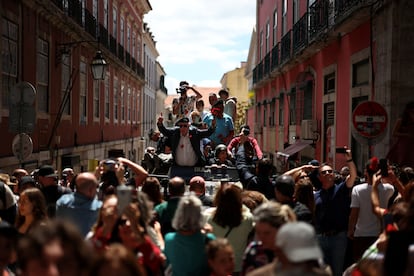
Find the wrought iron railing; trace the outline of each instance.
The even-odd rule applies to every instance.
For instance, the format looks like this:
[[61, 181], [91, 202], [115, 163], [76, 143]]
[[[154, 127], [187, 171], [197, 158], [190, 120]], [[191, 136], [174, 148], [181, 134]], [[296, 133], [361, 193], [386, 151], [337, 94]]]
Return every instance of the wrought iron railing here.
[[308, 41], [308, 15], [306, 12], [301, 18], [301, 19], [294, 24], [293, 29], [293, 35], [292, 42], [293, 52], [295, 53], [300, 49], [306, 46]]
[[309, 8], [309, 35], [310, 39], [312, 39], [316, 37], [320, 32], [328, 27], [329, 11], [329, 0], [316, 0]]
[[264, 62], [264, 66], [263, 71], [264, 77], [269, 75], [271, 71], [270, 67], [271, 61], [271, 52], [269, 52], [265, 57]]
[[271, 52], [271, 69], [272, 71], [278, 67], [279, 65], [279, 47], [280, 43], [277, 43], [273, 48]]
[[122, 61], [124, 61], [124, 47], [120, 44], [118, 42], [118, 58]]
[[282, 37], [281, 42], [281, 56], [280, 58], [282, 63], [286, 62], [291, 56], [291, 30], [290, 30]]
[[109, 41], [109, 49], [112, 54], [117, 55], [117, 43], [116, 38], [111, 35], [110, 34]]

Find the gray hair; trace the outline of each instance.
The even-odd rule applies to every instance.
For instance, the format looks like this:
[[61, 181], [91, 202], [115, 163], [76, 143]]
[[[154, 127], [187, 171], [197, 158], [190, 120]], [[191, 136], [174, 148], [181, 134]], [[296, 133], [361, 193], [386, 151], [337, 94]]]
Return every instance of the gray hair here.
[[281, 204], [277, 202], [273, 201], [269, 201], [261, 204], [253, 211], [253, 219], [255, 223], [260, 222], [267, 223], [273, 227], [278, 228], [287, 222], [296, 221], [296, 216], [292, 208], [287, 205]]
[[191, 193], [190, 195], [186, 195], [181, 197], [176, 211], [172, 221], [172, 227], [178, 231], [193, 231], [195, 232], [200, 230], [204, 225], [204, 218], [202, 214], [202, 203], [200, 199], [195, 195]]

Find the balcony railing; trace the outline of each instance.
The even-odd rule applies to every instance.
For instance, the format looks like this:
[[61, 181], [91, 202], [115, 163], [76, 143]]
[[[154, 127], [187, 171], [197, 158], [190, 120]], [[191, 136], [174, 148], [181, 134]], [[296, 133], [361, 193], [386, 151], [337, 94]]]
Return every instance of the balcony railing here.
[[129, 68], [131, 65], [131, 57], [130, 53], [126, 51], [125, 54], [125, 63]]
[[280, 43], [277, 43], [273, 48], [271, 54], [271, 69], [272, 71], [279, 66], [279, 47]]
[[263, 70], [264, 77], [269, 75], [271, 71], [270, 67], [271, 63], [271, 52], [269, 52], [265, 57], [264, 62], [264, 66]]
[[124, 47], [120, 44], [118, 42], [118, 58], [122, 61], [124, 61]]
[[308, 39], [308, 15], [306, 12], [299, 21], [294, 24], [293, 29], [293, 37], [292, 41], [293, 51], [295, 53], [299, 50], [307, 45]]
[[116, 38], [111, 35], [110, 34], [109, 41], [109, 49], [112, 54], [117, 55], [117, 43]]
[[282, 37], [281, 42], [281, 63], [283, 63], [287, 61], [291, 56], [291, 30], [290, 30]]
[[85, 10], [85, 25], [84, 27], [86, 32], [87, 32], [95, 38], [97, 38], [97, 21], [95, 17], [87, 10]]
[[108, 49], [109, 49], [109, 43], [108, 30], [101, 24], [99, 24], [99, 42]]
[[76, 0], [70, 0], [66, 3], [68, 3], [68, 16], [72, 18], [81, 26], [82, 26], [82, 5], [80, 1]]
[[310, 39], [312, 39], [316, 37], [321, 31], [327, 29], [328, 25], [329, 13], [329, 0], [318, 0], [309, 7], [309, 33]]

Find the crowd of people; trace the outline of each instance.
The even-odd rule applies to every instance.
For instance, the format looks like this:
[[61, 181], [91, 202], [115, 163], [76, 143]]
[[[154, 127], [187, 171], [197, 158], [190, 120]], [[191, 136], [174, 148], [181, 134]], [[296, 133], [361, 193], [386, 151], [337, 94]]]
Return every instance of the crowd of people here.
[[[250, 136], [248, 125], [240, 126], [238, 135], [233, 138], [234, 130], [216, 133], [217, 127], [227, 127], [223, 97], [228, 100], [228, 91], [221, 91], [212, 106], [217, 109], [205, 114], [198, 112], [205, 124], [193, 125], [191, 106], [200, 100], [195, 89], [182, 82], [180, 88], [181, 98], [176, 109], [185, 113], [177, 119], [175, 128], [164, 127], [162, 115], [158, 121], [159, 131], [151, 131], [150, 138], [159, 142], [156, 148], [149, 148], [145, 166], [122, 157], [101, 160], [94, 172], [77, 172], [68, 167], [58, 173], [52, 165], [43, 165], [31, 173], [19, 167], [11, 174], [0, 173], [0, 268], [3, 275], [206, 275], [214, 276], [249, 275], [410, 275], [414, 269], [414, 170], [410, 167], [396, 168], [385, 159], [371, 158], [363, 169], [363, 175], [358, 175], [351, 150], [345, 147], [346, 166], [337, 173], [331, 165], [315, 160], [274, 177], [272, 163], [263, 154], [256, 140]], [[235, 168], [238, 180], [224, 177], [212, 180], [207, 174], [181, 175], [178, 169], [165, 180], [157, 177], [157, 166], [149, 167], [150, 161], [162, 154], [169, 154], [169, 173], [174, 168], [191, 168], [195, 166], [207, 166], [211, 168]], [[188, 88], [196, 92], [194, 96], [185, 95]], [[208, 146], [211, 152], [204, 152]]]

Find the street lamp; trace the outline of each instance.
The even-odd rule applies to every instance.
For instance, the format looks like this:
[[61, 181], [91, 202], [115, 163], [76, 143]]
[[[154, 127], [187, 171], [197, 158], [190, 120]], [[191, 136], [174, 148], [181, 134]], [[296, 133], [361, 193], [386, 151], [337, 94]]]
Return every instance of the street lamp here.
[[105, 76], [107, 64], [106, 60], [104, 59], [101, 51], [99, 50], [98, 50], [93, 60], [92, 59], [91, 68], [94, 81], [95, 80], [104, 80], [105, 78]]

